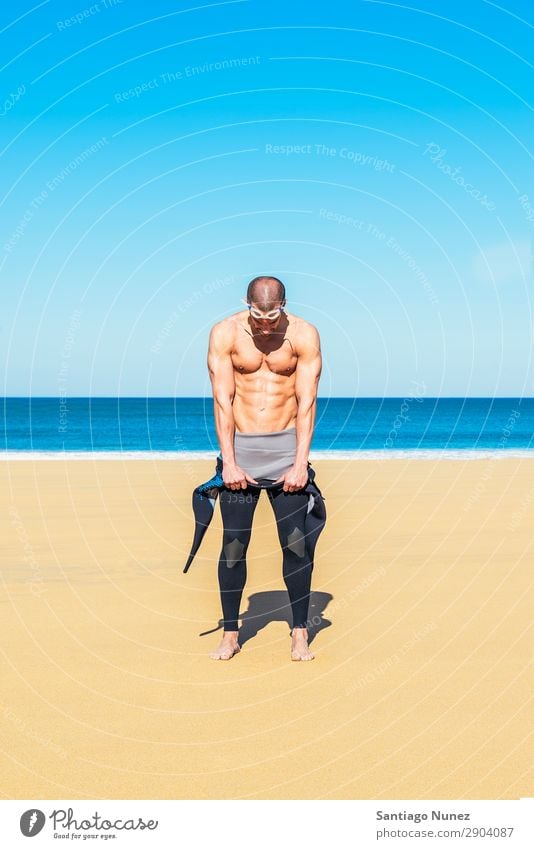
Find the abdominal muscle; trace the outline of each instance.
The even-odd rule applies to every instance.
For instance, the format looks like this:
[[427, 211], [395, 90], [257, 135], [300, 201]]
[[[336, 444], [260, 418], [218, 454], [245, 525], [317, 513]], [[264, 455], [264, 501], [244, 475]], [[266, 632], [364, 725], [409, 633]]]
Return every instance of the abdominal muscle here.
[[295, 393], [295, 375], [284, 376], [274, 373], [264, 364], [259, 370], [251, 374], [236, 373], [235, 382], [236, 388], [233, 405], [233, 413], [236, 430], [242, 433], [258, 433], [280, 431], [296, 426], [297, 404]]

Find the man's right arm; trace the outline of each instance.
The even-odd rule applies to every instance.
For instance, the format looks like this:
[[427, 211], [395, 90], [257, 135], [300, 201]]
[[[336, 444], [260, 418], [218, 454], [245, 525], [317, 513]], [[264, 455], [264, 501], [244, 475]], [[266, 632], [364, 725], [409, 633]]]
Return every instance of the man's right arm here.
[[235, 424], [233, 413], [233, 402], [235, 394], [235, 381], [233, 364], [231, 358], [231, 351], [232, 337], [230, 328], [222, 322], [213, 327], [210, 334], [208, 356], [208, 368], [213, 390], [215, 422], [223, 463], [230, 466], [235, 464], [234, 445]]
[[235, 423], [233, 412], [233, 402], [235, 394], [235, 379], [231, 353], [233, 340], [232, 329], [225, 322], [221, 322], [212, 328], [210, 336], [208, 356], [208, 368], [213, 389], [215, 422], [223, 463], [223, 480], [226, 486], [232, 489], [246, 489], [247, 481], [253, 484], [258, 482], [236, 465], [234, 450]]

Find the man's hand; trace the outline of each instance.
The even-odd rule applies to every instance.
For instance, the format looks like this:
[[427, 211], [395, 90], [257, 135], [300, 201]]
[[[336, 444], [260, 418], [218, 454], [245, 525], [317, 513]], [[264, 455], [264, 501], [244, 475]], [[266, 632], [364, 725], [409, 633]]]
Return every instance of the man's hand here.
[[258, 481], [252, 478], [236, 464], [227, 465], [223, 463], [223, 468], [222, 473], [223, 481], [226, 487], [232, 490], [247, 489], [247, 482], [257, 485]]
[[308, 465], [306, 462], [305, 464], [295, 465], [276, 481], [276, 483], [284, 481], [283, 491], [288, 492], [294, 492], [303, 488], [307, 485], [309, 476], [308, 471]]

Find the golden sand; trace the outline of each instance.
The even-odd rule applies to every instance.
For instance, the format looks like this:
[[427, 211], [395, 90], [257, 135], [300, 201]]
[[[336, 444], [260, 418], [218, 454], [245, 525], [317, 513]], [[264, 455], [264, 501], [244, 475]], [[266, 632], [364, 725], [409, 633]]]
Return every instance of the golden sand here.
[[181, 573], [192, 539], [191, 490], [213, 474], [213, 461], [19, 461], [0, 464], [2, 516], [1, 674], [2, 795], [6, 798], [93, 799], [510, 799], [534, 795], [529, 752], [532, 641], [527, 630], [531, 622], [534, 506], [534, 460], [501, 458], [493, 460], [315, 461], [317, 481], [326, 499], [328, 522], [317, 548], [310, 613], [315, 661], [291, 663], [287, 600], [281, 574], [281, 555], [270, 506], [264, 493], [256, 512], [243, 605], [242, 651], [229, 662], [212, 661], [207, 655], [218, 643], [219, 604], [217, 566], [221, 528], [219, 509], [188, 575]]

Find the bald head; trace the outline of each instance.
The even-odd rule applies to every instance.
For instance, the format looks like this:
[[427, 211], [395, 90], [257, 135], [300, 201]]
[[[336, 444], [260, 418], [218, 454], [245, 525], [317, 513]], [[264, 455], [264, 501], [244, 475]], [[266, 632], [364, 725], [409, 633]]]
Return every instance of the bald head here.
[[276, 307], [285, 303], [285, 288], [283, 283], [277, 278], [265, 276], [255, 277], [249, 284], [247, 291], [247, 303], [253, 303], [266, 312], [275, 309]]

